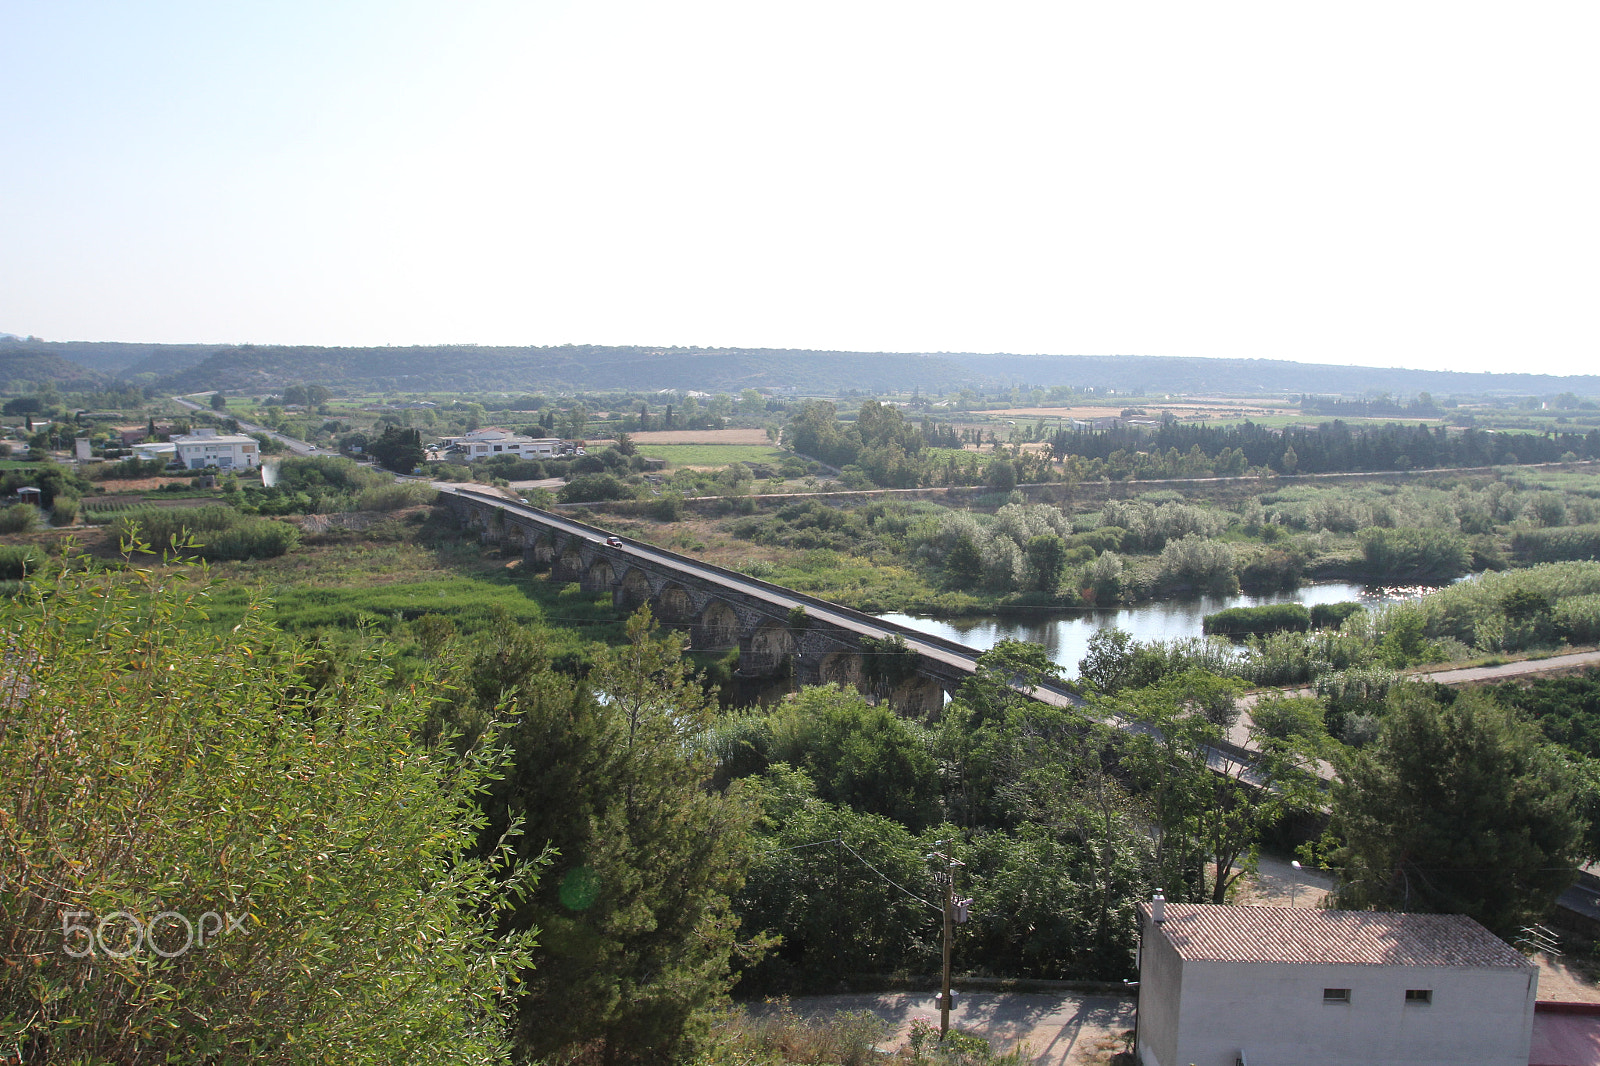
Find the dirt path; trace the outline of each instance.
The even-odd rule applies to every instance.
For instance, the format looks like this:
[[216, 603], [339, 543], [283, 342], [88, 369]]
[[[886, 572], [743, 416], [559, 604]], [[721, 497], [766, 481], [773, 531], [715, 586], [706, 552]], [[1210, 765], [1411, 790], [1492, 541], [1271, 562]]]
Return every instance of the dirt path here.
[[[972, 992], [958, 994], [951, 1016], [951, 1026], [988, 1040], [995, 1052], [1007, 1052], [1025, 1043], [1036, 1066], [1081, 1066], [1109, 1062], [1112, 1053], [1122, 1048], [1122, 1036], [1134, 1026], [1135, 1000], [1132, 996], [1101, 996], [1072, 993], [1004, 993]], [[934, 991], [923, 993], [848, 994], [802, 997], [789, 1001], [791, 1007], [804, 1017], [828, 1017], [839, 1011], [872, 1011], [894, 1028], [893, 1040], [884, 1046], [896, 1046], [904, 1042], [914, 1020], [922, 1019], [937, 1027], [940, 1018]], [[752, 1014], [777, 1008], [770, 1005], [751, 1005]]]

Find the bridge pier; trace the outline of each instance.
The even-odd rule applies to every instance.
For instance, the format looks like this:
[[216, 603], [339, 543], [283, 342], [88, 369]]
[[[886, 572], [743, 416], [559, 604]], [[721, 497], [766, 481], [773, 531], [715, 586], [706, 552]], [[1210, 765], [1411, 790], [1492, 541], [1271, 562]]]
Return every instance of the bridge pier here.
[[890, 694], [888, 702], [899, 714], [918, 717], [931, 721], [939, 719], [942, 715], [946, 695], [944, 685], [935, 678], [919, 675], [904, 682]]

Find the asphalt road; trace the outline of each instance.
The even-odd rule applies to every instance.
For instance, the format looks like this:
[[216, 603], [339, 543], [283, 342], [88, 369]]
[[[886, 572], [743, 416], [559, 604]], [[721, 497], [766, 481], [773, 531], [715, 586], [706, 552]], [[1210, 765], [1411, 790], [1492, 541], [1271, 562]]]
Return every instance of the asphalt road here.
[[[320, 449], [310, 443], [286, 436], [273, 430], [236, 419], [242, 432], [263, 434], [283, 444], [296, 455], [305, 456], [320, 454]], [[211, 409], [182, 397], [173, 396], [173, 400], [183, 406], [196, 411], [205, 411]]]

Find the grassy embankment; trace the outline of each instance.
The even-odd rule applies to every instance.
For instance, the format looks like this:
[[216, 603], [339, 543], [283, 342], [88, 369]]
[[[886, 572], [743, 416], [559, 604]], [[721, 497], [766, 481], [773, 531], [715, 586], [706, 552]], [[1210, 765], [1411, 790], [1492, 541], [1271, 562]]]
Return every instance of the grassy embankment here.
[[[274, 558], [211, 562], [208, 570], [218, 582], [208, 597], [209, 621], [201, 628], [219, 632], [237, 625], [251, 602], [265, 601], [267, 618], [292, 634], [343, 641], [373, 638], [394, 639], [404, 649], [414, 637], [412, 623], [424, 615], [439, 615], [466, 637], [506, 623], [537, 630], [553, 659], [582, 660], [589, 641], [618, 642], [624, 635], [608, 596], [582, 593], [576, 584], [558, 584], [522, 569], [519, 561], [461, 538], [448, 518], [420, 509], [394, 517], [378, 516], [363, 529], [334, 528], [322, 533], [305, 534], [291, 550]], [[72, 530], [76, 542], [113, 566], [121, 558], [114, 532], [107, 529]], [[49, 546], [68, 531], [51, 531], [17, 539]], [[134, 565], [148, 566], [156, 562], [151, 556], [135, 556]]]

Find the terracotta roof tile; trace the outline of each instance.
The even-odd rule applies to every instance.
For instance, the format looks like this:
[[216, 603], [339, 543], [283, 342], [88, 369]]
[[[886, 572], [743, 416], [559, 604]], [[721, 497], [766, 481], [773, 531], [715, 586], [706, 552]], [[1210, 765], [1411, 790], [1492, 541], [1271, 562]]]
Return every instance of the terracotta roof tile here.
[[[1238, 962], [1527, 968], [1533, 965], [1522, 955], [1467, 916], [1453, 915], [1348, 911], [1255, 906], [1168, 903], [1160, 930], [1184, 960]], [[1149, 904], [1142, 904], [1140, 913], [1148, 923]]]

